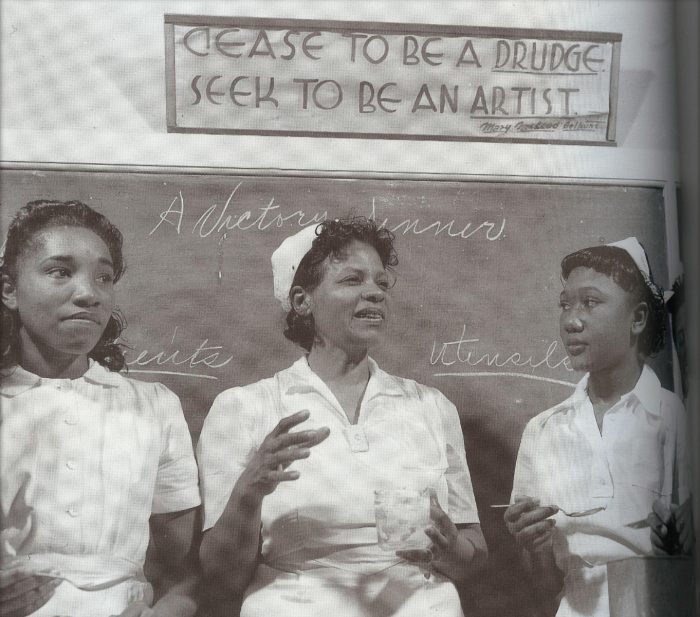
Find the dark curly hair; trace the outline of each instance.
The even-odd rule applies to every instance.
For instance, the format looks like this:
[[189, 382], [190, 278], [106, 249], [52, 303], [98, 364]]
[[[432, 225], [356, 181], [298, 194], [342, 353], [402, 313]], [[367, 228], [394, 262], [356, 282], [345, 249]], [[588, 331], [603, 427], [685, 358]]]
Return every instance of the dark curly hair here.
[[674, 282], [671, 289], [672, 293], [671, 297], [666, 303], [667, 311], [673, 316], [675, 315], [679, 307], [683, 306], [685, 301], [685, 294], [684, 277], [682, 273]]
[[[302, 259], [296, 271], [292, 286], [300, 286], [309, 292], [315, 289], [323, 278], [325, 260], [330, 256], [336, 258], [342, 257], [343, 252], [350, 243], [356, 240], [372, 246], [377, 252], [384, 268], [390, 271], [398, 264], [398, 258], [393, 245], [395, 235], [386, 228], [378, 226], [374, 220], [359, 216], [324, 221], [316, 229], [316, 235], [311, 248]], [[314, 340], [315, 328], [312, 315], [302, 316], [292, 308], [287, 314], [284, 336], [310, 352]]]
[[633, 297], [634, 303], [643, 302], [647, 304], [649, 313], [646, 325], [638, 340], [638, 351], [645, 357], [653, 356], [662, 348], [666, 326], [666, 312], [662, 290], [653, 281], [651, 274], [648, 280], [644, 276], [628, 252], [620, 247], [603, 245], [582, 249], [566, 256], [561, 263], [562, 277], [565, 281], [576, 267], [586, 267], [608, 276]]
[[[59, 226], [81, 227], [92, 231], [104, 241], [109, 250], [113, 266], [115, 284], [126, 271], [122, 253], [123, 237], [120, 231], [104, 216], [80, 201], [71, 201], [37, 200], [28, 203], [17, 212], [9, 226], [0, 268], [0, 275], [5, 275], [16, 281], [19, 258], [30, 245], [36, 233], [44, 229]], [[87, 355], [113, 372], [121, 370], [126, 366], [123, 352], [117, 341], [127, 324], [119, 311], [115, 308], [97, 345]], [[4, 369], [17, 364], [20, 358], [19, 321], [17, 312], [9, 309], [0, 301], [0, 368]]]

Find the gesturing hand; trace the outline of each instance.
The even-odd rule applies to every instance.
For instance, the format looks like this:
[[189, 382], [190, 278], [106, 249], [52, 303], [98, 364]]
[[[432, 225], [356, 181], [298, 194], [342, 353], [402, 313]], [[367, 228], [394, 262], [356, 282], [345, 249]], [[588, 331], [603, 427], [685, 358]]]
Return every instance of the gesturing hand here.
[[303, 410], [282, 419], [272, 431], [267, 435], [239, 478], [238, 484], [248, 499], [258, 504], [264, 496], [273, 492], [280, 482], [296, 480], [300, 474], [296, 470], [286, 471], [287, 467], [295, 461], [306, 458], [310, 455], [310, 449], [327, 438], [331, 431], [326, 427], [314, 430], [290, 432], [291, 429], [308, 419], [310, 414], [308, 410]]
[[557, 508], [552, 506], [540, 506], [540, 502], [528, 496], [516, 496], [512, 505], [504, 512], [504, 518], [508, 531], [515, 539], [518, 546], [529, 551], [536, 551], [545, 548], [551, 539], [555, 524], [554, 519], [549, 518], [557, 512]]

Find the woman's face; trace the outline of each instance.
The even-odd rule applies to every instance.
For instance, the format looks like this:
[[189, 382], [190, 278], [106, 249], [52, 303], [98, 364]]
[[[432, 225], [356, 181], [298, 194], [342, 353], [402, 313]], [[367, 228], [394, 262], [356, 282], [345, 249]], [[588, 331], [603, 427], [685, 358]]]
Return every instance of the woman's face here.
[[324, 263], [324, 273], [321, 281], [315, 289], [308, 294], [309, 306], [314, 319], [316, 338], [322, 342], [348, 351], [367, 348], [377, 342], [384, 331], [388, 316], [387, 301], [390, 283], [387, 273], [376, 250], [367, 244], [354, 239], [338, 258], [328, 257]]
[[587, 267], [577, 267], [570, 272], [560, 296], [560, 334], [574, 370], [596, 372], [611, 370], [622, 363], [636, 358], [636, 335], [640, 334], [646, 322], [646, 313], [638, 307], [646, 307], [645, 303], [635, 306], [629, 294], [610, 277]]
[[82, 227], [61, 226], [47, 228], [37, 232], [18, 259], [16, 281], [3, 280], [3, 304], [19, 314], [21, 352], [23, 357], [33, 349], [49, 360], [87, 354], [95, 347], [109, 321], [114, 303], [112, 260], [107, 246], [100, 237], [90, 230]]

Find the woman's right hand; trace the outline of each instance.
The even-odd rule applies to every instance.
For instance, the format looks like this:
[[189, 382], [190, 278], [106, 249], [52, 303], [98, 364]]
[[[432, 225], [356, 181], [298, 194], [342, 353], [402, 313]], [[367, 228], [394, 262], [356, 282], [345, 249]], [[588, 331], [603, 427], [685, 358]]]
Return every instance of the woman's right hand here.
[[49, 601], [58, 585], [62, 582], [62, 579], [47, 575], [41, 575], [27, 569], [19, 567], [8, 569], [0, 569], [0, 605], [2, 609], [0, 613], [3, 617], [24, 617], [31, 614]]
[[245, 499], [251, 504], [259, 504], [265, 495], [272, 493], [280, 482], [298, 480], [300, 473], [294, 470], [286, 471], [287, 467], [295, 461], [306, 458], [311, 454], [311, 448], [325, 440], [331, 432], [326, 426], [316, 430], [290, 432], [290, 430], [308, 419], [310, 414], [308, 410], [303, 410], [282, 419], [272, 431], [267, 435], [239, 478], [237, 484]]
[[552, 536], [555, 525], [555, 520], [551, 518], [558, 511], [556, 507], [550, 506], [541, 506], [539, 501], [528, 496], [516, 496], [512, 505], [505, 511], [504, 518], [508, 530], [515, 539], [518, 546], [529, 551], [538, 551], [547, 546]]

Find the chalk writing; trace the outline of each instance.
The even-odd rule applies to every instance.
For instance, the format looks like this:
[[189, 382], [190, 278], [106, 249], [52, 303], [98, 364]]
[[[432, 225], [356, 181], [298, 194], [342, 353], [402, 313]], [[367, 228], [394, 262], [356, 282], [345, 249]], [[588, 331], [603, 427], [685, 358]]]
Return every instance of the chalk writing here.
[[506, 372], [500, 371], [496, 372], [490, 371], [477, 371], [475, 372], [437, 372], [432, 375], [435, 377], [458, 377], [467, 378], [471, 377], [478, 378], [501, 377], [511, 377], [530, 380], [552, 383], [569, 387], [575, 388], [576, 384], [568, 381], [542, 376], [529, 374], [520, 372]]
[[[271, 228], [280, 228], [289, 223], [302, 227], [320, 223], [328, 218], [328, 211], [308, 212], [298, 209], [286, 214], [282, 211], [274, 196], [264, 199], [264, 204], [255, 210], [250, 209], [234, 212], [237, 197], [245, 182], [239, 181], [230, 192], [225, 202], [221, 205], [215, 203], [205, 208], [192, 225], [191, 234], [199, 238], [218, 237], [218, 258], [219, 267], [217, 276], [221, 280], [221, 268], [223, 252], [222, 244], [228, 233], [235, 230], [244, 231], [265, 231]], [[377, 222], [380, 227], [385, 227], [394, 233], [402, 234], [442, 236], [466, 240], [478, 234], [490, 243], [503, 237], [506, 227], [506, 218], [502, 217], [496, 220], [460, 221], [453, 218], [446, 221], [430, 219], [408, 218], [397, 221], [379, 213], [375, 197], [367, 210], [358, 212]], [[185, 209], [185, 200], [181, 190], [167, 208], [159, 214], [159, 220], [148, 235], [155, 233], [165, 222], [167, 226], [163, 229], [173, 229], [180, 235]]]
[[[188, 352], [174, 346], [179, 327], [175, 327], [171, 340], [171, 345], [166, 349], [153, 350], [145, 349], [138, 351], [135, 358], [129, 359], [132, 351], [127, 348], [124, 352], [130, 372], [169, 374], [192, 377], [216, 379], [216, 376], [210, 375], [207, 369], [220, 369], [232, 361], [233, 355], [225, 353], [221, 345], [210, 345], [208, 337], [200, 342], [194, 350]], [[178, 367], [180, 371], [169, 370], [168, 367]]]
[[[568, 356], [558, 353], [558, 341], [551, 341], [543, 353], [537, 354], [518, 352], [483, 351], [477, 344], [481, 343], [479, 337], [467, 337], [467, 326], [463, 325], [460, 335], [456, 339], [440, 344], [434, 340], [429, 362], [433, 366], [443, 366], [464, 365], [470, 367], [480, 367], [486, 372], [491, 373], [490, 369], [498, 369], [509, 368], [522, 370], [516, 375], [525, 375], [532, 374], [535, 369], [541, 369], [554, 370], [562, 367], [568, 371], [572, 371]], [[462, 376], [471, 376], [477, 373], [463, 373]], [[524, 373], [526, 369], [530, 369], [530, 373]]]
[[294, 221], [300, 227], [321, 222], [327, 218], [327, 212], [319, 212], [309, 215], [300, 209], [288, 214], [282, 214], [276, 211], [272, 216], [268, 217], [273, 211], [279, 210], [279, 206], [275, 204], [275, 197], [270, 198], [267, 204], [258, 208], [259, 213], [256, 217], [250, 209], [238, 214], [229, 213], [228, 210], [232, 203], [234, 197], [244, 182], [240, 181], [234, 188], [221, 209], [216, 203], [209, 206], [193, 225], [192, 233], [197, 235], [201, 238], [205, 238], [213, 234], [219, 234], [223, 232], [238, 229], [242, 231], [254, 230], [263, 231], [273, 226], [281, 228], [289, 221]]
[[[158, 222], [155, 226], [149, 233], [150, 236], [159, 228], [161, 224], [166, 223], [176, 228], [178, 235], [181, 231], [182, 221], [184, 210], [184, 201], [181, 190], [177, 197], [173, 198], [168, 208], [164, 211], [160, 213]], [[170, 215], [174, 213], [176, 222], [170, 221]], [[179, 208], [174, 207], [177, 201]]]
[[372, 210], [369, 217], [379, 223], [380, 227], [385, 227], [395, 233], [420, 235], [430, 231], [436, 237], [443, 233], [449, 237], [466, 239], [480, 231], [484, 230], [484, 238], [489, 241], [498, 240], [504, 233], [506, 221], [505, 217], [501, 218], [500, 223], [483, 221], [474, 227], [472, 222], [458, 223], [453, 218], [445, 223], [438, 220], [421, 222], [421, 219], [406, 219], [397, 224], [390, 223], [388, 218], [380, 219], [376, 212], [376, 201], [372, 199]]
[[222, 279], [222, 273], [224, 258], [223, 244], [227, 237], [227, 233], [223, 233], [220, 238], [218, 242], [217, 253], [217, 266], [218, 264], [217, 273], [217, 281], [219, 285], [221, 285]]

